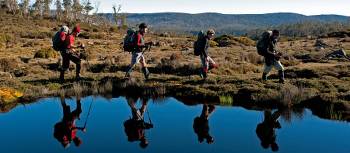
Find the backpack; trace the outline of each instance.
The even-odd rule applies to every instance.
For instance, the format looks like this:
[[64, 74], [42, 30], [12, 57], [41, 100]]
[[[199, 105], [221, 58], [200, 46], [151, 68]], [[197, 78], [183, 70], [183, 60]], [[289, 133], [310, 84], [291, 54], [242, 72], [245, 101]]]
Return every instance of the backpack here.
[[257, 51], [259, 55], [264, 56], [266, 55], [266, 52], [268, 47], [267, 45], [271, 35], [272, 35], [272, 31], [267, 31], [263, 33], [257, 43]]
[[63, 50], [64, 46], [64, 41], [61, 40], [60, 36], [62, 32], [66, 35], [68, 34], [69, 28], [66, 26], [62, 26], [60, 30], [57, 32], [56, 33], [53, 37], [52, 40], [53, 46], [52, 46], [54, 50], [59, 51]]
[[203, 42], [205, 38], [205, 35], [203, 31], [200, 31], [197, 36], [197, 41], [194, 42], [194, 54], [195, 56], [199, 56], [201, 53], [203, 49], [203, 44], [204, 46]]
[[123, 48], [125, 52], [132, 52], [135, 48], [135, 42], [136, 38], [135, 40], [137, 33], [137, 31], [133, 29], [128, 29], [127, 32], [126, 36], [124, 37]]

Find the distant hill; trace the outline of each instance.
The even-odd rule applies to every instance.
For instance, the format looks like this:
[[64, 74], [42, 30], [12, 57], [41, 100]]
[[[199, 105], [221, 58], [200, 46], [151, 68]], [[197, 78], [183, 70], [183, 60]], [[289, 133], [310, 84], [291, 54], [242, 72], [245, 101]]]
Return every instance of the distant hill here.
[[[141, 22], [145, 22], [150, 24], [154, 30], [165, 30], [183, 31], [188, 32], [197, 31], [201, 29], [206, 29], [211, 27], [215, 28], [218, 32], [225, 33], [240, 34], [255, 29], [265, 28], [285, 24], [293, 24], [308, 21], [323, 22], [327, 23], [332, 22], [348, 22], [350, 21], [349, 17], [345, 16], [337, 15], [326, 15], [306, 16], [301, 14], [291, 13], [281, 13], [259, 14], [241, 14], [237, 15], [231, 14], [209, 13], [194, 14], [180, 13], [147, 13], [143, 14], [128, 14], [127, 18], [129, 25], [133, 26]], [[104, 14], [108, 19], [112, 20], [112, 14]]]

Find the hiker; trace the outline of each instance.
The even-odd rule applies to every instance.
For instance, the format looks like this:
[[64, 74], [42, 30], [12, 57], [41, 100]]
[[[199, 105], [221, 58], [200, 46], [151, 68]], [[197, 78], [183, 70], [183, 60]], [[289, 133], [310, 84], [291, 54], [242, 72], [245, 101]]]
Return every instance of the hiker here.
[[147, 108], [148, 99], [142, 99], [142, 105], [140, 109], [137, 109], [136, 107], [136, 103], [138, 98], [132, 97], [127, 97], [127, 101], [132, 113], [132, 117], [124, 122], [125, 133], [126, 133], [129, 142], [140, 141], [140, 144], [139, 144], [141, 148], [146, 148], [148, 145], [148, 141], [145, 135], [145, 130], [153, 128], [153, 125], [150, 120], [150, 123], [145, 122], [144, 119], [144, 114]]
[[265, 61], [263, 73], [262, 78], [263, 81], [267, 81], [267, 77], [268, 73], [272, 70], [273, 67], [278, 70], [279, 76], [279, 83], [284, 83], [284, 68], [280, 61], [282, 54], [276, 51], [277, 40], [278, 40], [280, 34], [278, 30], [274, 30], [272, 31], [268, 31], [263, 33], [261, 37], [257, 43], [257, 50], [259, 55], [264, 56], [264, 61]]
[[215, 110], [215, 106], [213, 105], [211, 105], [203, 104], [203, 106], [202, 110], [201, 115], [195, 118], [194, 120], [193, 127], [194, 131], [197, 135], [198, 136], [198, 140], [201, 144], [206, 138], [206, 142], [209, 144], [211, 144], [214, 142], [214, 138], [209, 134], [209, 117], [213, 112]]
[[78, 25], [76, 25], [72, 31], [72, 32], [67, 35], [64, 42], [64, 47], [62, 51], [60, 52], [62, 57], [62, 68], [60, 74], [60, 81], [63, 82], [64, 82], [64, 76], [65, 72], [69, 67], [70, 61], [74, 62], [76, 65], [76, 79], [78, 82], [81, 78], [80, 79], [81, 60], [80, 56], [76, 51], [75, 49], [80, 48], [84, 48], [84, 44], [79, 44], [81, 45], [77, 46], [74, 45], [75, 39], [79, 34], [80, 32], [80, 26]]
[[198, 35], [198, 39], [194, 44], [194, 49], [195, 55], [201, 56], [200, 57], [202, 65], [202, 70], [201, 68], [200, 74], [201, 78], [205, 79], [207, 78], [207, 74], [210, 69], [217, 68], [217, 64], [215, 62], [209, 55], [210, 40], [214, 38], [215, 32], [213, 29], [209, 29], [205, 35], [201, 30]]
[[131, 63], [129, 66], [129, 67], [126, 72], [125, 78], [130, 78], [130, 75], [135, 65], [136, 64], [140, 62], [141, 62], [142, 70], [143, 73], [146, 80], [149, 78], [150, 73], [148, 69], [147, 68], [146, 61], [144, 57], [144, 51], [148, 48], [150, 48], [151, 43], [145, 43], [144, 37], [145, 35], [148, 31], [148, 26], [146, 23], [142, 23], [139, 25], [139, 29], [133, 37], [134, 37], [132, 46], [133, 46], [131, 50], [130, 50], [132, 53]]
[[279, 148], [277, 142], [276, 144], [276, 139], [275, 128], [280, 129], [281, 127], [280, 122], [279, 124], [278, 118], [280, 117], [281, 113], [279, 110], [275, 112], [272, 114], [270, 110], [266, 110], [268, 111], [264, 111], [264, 121], [258, 124], [256, 129], [256, 133], [261, 142], [261, 146], [265, 149], [268, 149], [270, 146], [272, 151], [278, 151]]
[[61, 121], [55, 124], [54, 129], [54, 137], [61, 143], [64, 148], [68, 148], [71, 142], [73, 141], [75, 145], [79, 147], [82, 143], [82, 141], [77, 135], [77, 131], [80, 130], [86, 133], [86, 129], [82, 127], [77, 127], [75, 123], [76, 119], [80, 119], [80, 115], [82, 112], [80, 98], [80, 96], [77, 97], [76, 102], [77, 105], [75, 110], [71, 112], [70, 107], [70, 106], [66, 104], [65, 99], [65, 97], [61, 95], [61, 104], [63, 111], [63, 117]]

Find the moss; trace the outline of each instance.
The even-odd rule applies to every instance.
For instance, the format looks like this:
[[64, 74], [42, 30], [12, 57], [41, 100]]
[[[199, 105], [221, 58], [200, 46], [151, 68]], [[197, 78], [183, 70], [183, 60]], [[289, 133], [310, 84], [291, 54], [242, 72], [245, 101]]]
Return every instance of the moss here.
[[12, 88], [7, 88], [3, 87], [1, 88], [0, 89], [0, 102], [5, 103], [9, 103], [14, 101], [23, 96], [23, 93], [16, 90]]
[[50, 58], [55, 58], [59, 56], [59, 53], [52, 48], [50, 46], [49, 48], [45, 48], [40, 50], [35, 53], [34, 58], [47, 58], [45, 59]]

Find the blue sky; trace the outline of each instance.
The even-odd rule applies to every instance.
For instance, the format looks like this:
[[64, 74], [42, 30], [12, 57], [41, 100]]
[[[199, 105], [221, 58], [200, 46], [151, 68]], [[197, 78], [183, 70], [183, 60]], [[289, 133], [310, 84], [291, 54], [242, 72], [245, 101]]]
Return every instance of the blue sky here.
[[216, 12], [230, 14], [246, 14], [284, 12], [290, 12], [299, 13], [307, 15], [330, 14], [334, 14], [345, 15], [350, 16], [350, 0], [113, 0], [115, 1], [107, 0], [99, 0], [101, 3], [101, 11], [106, 13], [112, 11], [111, 6], [114, 4], [122, 4], [123, 8], [123, 12], [134, 13], [168, 12], [180, 12], [193, 13], [212, 12]]

